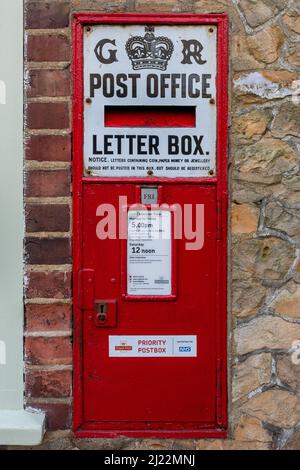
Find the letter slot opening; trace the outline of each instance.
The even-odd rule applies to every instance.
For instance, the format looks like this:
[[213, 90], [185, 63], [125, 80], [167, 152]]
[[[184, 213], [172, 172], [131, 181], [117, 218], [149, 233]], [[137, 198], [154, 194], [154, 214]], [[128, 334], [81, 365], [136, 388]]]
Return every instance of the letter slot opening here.
[[105, 127], [160, 127], [164, 128], [185, 127], [196, 127], [196, 106], [105, 106], [105, 110], [104, 123]]

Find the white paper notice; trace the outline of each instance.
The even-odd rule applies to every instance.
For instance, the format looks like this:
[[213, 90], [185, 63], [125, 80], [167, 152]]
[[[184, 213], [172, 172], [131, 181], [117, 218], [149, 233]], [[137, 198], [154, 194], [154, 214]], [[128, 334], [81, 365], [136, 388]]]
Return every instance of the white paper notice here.
[[184, 335], [144, 336], [137, 336], [133, 335], [125, 336], [113, 335], [115, 336], [109, 336], [109, 357], [197, 357], [197, 335]]
[[172, 290], [171, 273], [171, 212], [162, 210], [144, 210], [140, 211], [132, 210], [128, 212], [127, 265], [127, 293], [130, 295], [170, 295]]

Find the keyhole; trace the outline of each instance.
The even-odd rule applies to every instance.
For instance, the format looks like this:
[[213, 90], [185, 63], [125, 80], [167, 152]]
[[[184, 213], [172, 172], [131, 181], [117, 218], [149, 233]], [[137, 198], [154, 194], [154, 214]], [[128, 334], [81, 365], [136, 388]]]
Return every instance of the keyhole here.
[[101, 322], [107, 321], [106, 320], [106, 304], [102, 303], [100, 303], [99, 308], [99, 312], [98, 317]]

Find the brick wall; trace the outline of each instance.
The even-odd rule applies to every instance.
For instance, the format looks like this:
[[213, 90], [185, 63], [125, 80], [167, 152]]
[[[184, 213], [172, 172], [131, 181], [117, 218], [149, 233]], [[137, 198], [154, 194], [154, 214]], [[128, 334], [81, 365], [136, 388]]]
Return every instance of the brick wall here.
[[25, 385], [27, 405], [47, 411], [48, 429], [64, 429], [70, 427], [71, 420], [72, 369], [71, 274], [71, 234], [70, 230], [71, 212], [71, 147], [70, 106], [71, 102], [70, 61], [71, 50], [69, 25], [70, 17], [70, 2], [62, 1], [27, 1], [26, 6], [25, 26], [26, 30], [26, 101], [25, 202], [26, 233], [25, 248], [26, 273], [25, 282]]
[[[300, 395], [299, 366], [291, 360], [293, 342], [300, 339], [300, 313], [299, 146], [299, 105], [293, 99], [295, 83], [299, 80], [300, 50], [299, 2], [282, 0], [130, 0], [100, 1], [26, 0], [26, 169], [25, 200], [26, 205], [25, 282], [25, 320], [26, 404], [47, 411], [49, 432], [42, 448], [144, 448], [237, 449], [300, 448]], [[228, 440], [158, 440], [151, 439], [75, 440], [70, 432], [71, 414], [72, 337], [71, 332], [71, 199], [70, 58], [71, 54], [70, 13], [74, 11], [123, 12], [228, 13], [230, 20], [230, 151], [232, 215], [232, 254], [230, 268], [230, 343], [230, 436]]]

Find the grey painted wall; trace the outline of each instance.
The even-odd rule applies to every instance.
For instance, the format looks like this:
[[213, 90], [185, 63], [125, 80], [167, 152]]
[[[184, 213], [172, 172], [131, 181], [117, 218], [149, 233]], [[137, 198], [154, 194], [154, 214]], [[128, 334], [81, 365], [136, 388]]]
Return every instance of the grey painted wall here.
[[[23, 408], [23, 301], [22, 258], [23, 254], [23, 232], [24, 228], [22, 203], [23, 193], [23, 51], [23, 0], [1, 0], [0, 5], [0, 150], [0, 246], [0, 409], [18, 409]], [[4, 355], [4, 346], [6, 350], [6, 361]]]

